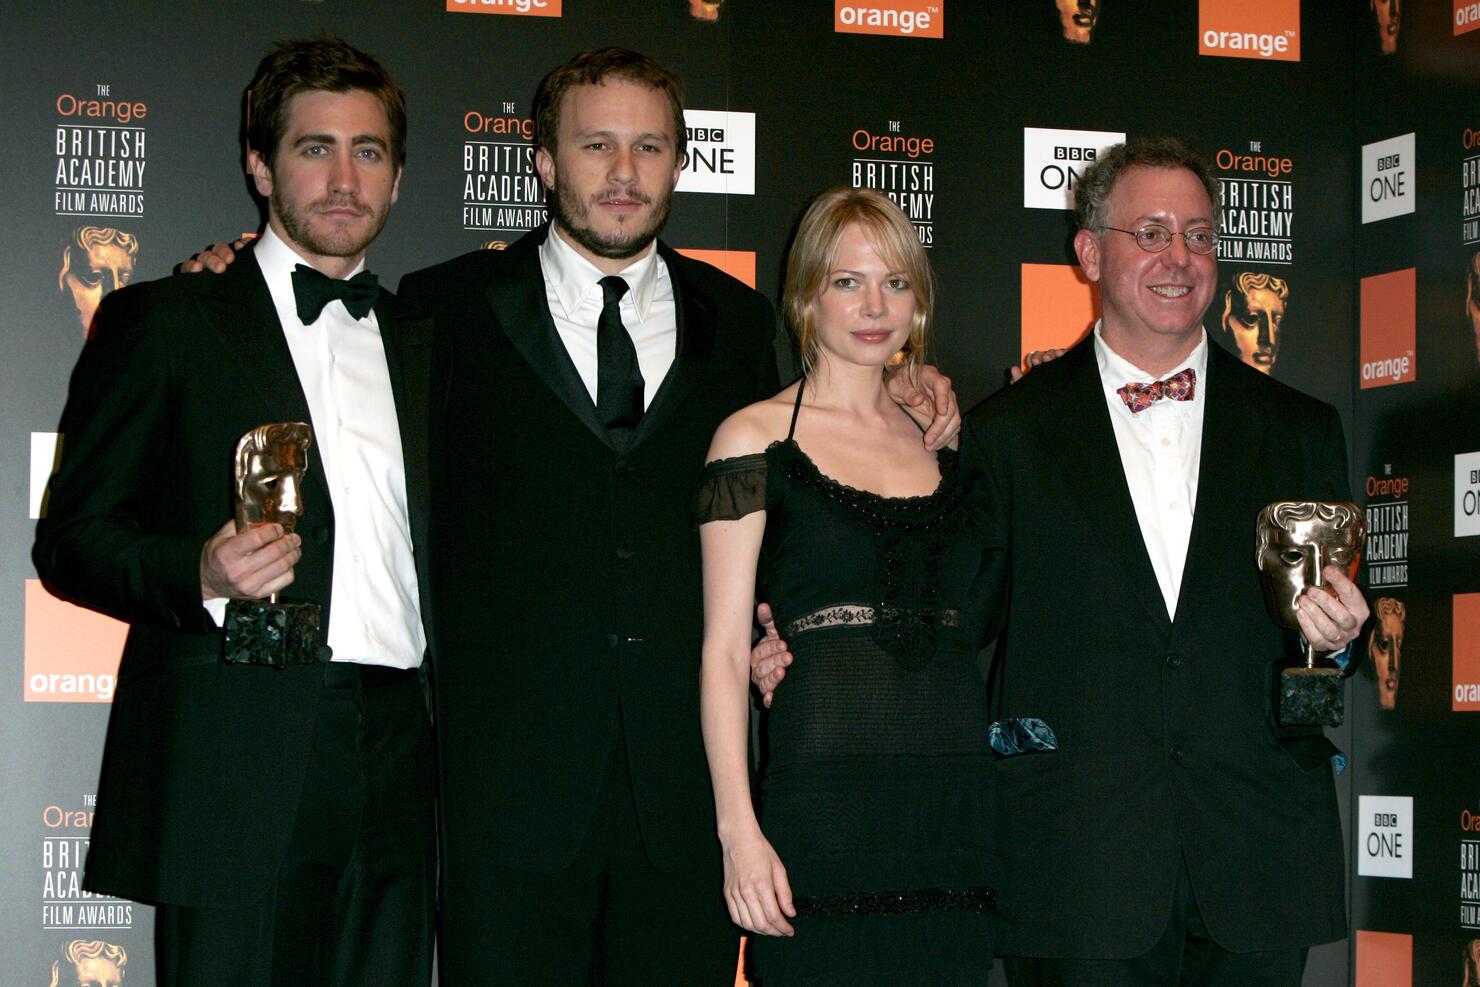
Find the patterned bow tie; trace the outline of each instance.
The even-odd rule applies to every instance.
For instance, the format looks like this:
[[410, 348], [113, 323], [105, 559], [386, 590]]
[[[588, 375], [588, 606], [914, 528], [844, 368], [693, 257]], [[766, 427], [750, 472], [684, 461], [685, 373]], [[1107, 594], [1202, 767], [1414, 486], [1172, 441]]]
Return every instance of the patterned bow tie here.
[[378, 295], [378, 282], [375, 274], [365, 271], [347, 280], [333, 279], [310, 267], [300, 264], [291, 272], [297, 312], [305, 327], [316, 322], [325, 306], [336, 298], [341, 299], [353, 319], [362, 319], [369, 313]]
[[1117, 389], [1116, 393], [1120, 396], [1133, 415], [1137, 414], [1152, 406], [1155, 402], [1164, 398], [1177, 401], [1186, 401], [1194, 399], [1196, 376], [1194, 369], [1189, 367], [1167, 378], [1147, 384], [1135, 382], [1131, 382]]

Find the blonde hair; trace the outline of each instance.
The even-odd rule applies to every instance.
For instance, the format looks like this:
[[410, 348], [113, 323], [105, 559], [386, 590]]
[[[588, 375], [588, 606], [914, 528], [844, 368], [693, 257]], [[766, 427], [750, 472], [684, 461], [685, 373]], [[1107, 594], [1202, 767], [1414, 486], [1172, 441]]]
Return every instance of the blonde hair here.
[[850, 225], [859, 224], [889, 268], [905, 273], [916, 301], [909, 337], [901, 351], [904, 370], [912, 374], [924, 363], [935, 293], [935, 277], [913, 224], [890, 198], [872, 189], [837, 187], [820, 194], [809, 206], [800, 223], [787, 259], [783, 306], [805, 373], [811, 373], [818, 355], [816, 305], [835, 262], [841, 237]]

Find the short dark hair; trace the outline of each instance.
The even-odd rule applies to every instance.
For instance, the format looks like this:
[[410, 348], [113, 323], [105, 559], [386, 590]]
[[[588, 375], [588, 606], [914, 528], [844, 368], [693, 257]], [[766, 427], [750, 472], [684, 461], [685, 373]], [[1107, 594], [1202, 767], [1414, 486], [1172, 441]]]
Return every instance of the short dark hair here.
[[273, 51], [261, 60], [247, 92], [246, 131], [248, 149], [257, 151], [270, 166], [288, 123], [288, 105], [294, 96], [307, 91], [347, 92], [364, 90], [380, 100], [389, 124], [389, 152], [398, 169], [404, 165], [407, 124], [404, 92], [374, 58], [337, 38], [286, 39], [275, 43]]
[[570, 88], [581, 85], [598, 85], [613, 77], [647, 86], [665, 94], [672, 110], [677, 158], [682, 160], [687, 144], [682, 84], [678, 77], [645, 55], [621, 47], [606, 47], [582, 52], [547, 74], [538, 86], [533, 104], [537, 145], [553, 155], [557, 142], [562, 98]]
[[1076, 200], [1075, 213], [1079, 227], [1098, 233], [1105, 229], [1109, 221], [1107, 211], [1109, 198], [1114, 186], [1126, 169], [1136, 166], [1171, 169], [1180, 168], [1190, 171], [1204, 187], [1211, 202], [1213, 227], [1218, 229], [1221, 213], [1221, 195], [1220, 184], [1206, 156], [1179, 138], [1162, 136], [1134, 137], [1103, 152], [1080, 178], [1075, 191]]

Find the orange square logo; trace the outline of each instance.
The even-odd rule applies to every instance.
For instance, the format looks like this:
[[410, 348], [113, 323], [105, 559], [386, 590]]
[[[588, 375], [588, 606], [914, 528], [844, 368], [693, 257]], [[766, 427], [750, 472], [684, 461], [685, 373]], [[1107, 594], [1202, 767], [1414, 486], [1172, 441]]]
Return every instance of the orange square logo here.
[[1453, 33], [1456, 36], [1480, 29], [1480, 3], [1473, 0], [1454, 0]]
[[1408, 269], [1362, 278], [1360, 286], [1360, 387], [1366, 389], [1413, 381], [1416, 377], [1416, 269]]
[[1453, 595], [1452, 649], [1453, 657], [1453, 686], [1452, 711], [1480, 711], [1480, 593]]
[[1021, 351], [1024, 356], [1030, 351], [1072, 346], [1092, 330], [1099, 312], [1099, 292], [1096, 284], [1087, 280], [1078, 265], [1046, 264], [1021, 264]]
[[53, 597], [38, 580], [25, 580], [24, 665], [23, 699], [28, 702], [111, 702], [128, 625]]
[[445, 11], [450, 12], [555, 17], [562, 16], [562, 0], [445, 0]]
[[1355, 987], [1412, 987], [1412, 960], [1413, 940], [1411, 935], [1357, 930], [1356, 935], [1356, 960]]
[[756, 255], [754, 251], [742, 251], [684, 248], [676, 248], [678, 253], [690, 258], [710, 265], [726, 273], [754, 289], [756, 284]]
[[1199, 0], [1199, 54], [1204, 55], [1278, 61], [1300, 61], [1300, 0]]
[[944, 0], [835, 0], [835, 32], [939, 39], [944, 37], [943, 12]]

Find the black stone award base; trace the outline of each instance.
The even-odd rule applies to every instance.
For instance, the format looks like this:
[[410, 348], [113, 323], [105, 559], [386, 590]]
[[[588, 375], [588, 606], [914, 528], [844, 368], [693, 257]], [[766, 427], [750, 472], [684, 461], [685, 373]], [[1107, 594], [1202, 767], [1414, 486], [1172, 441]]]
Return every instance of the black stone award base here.
[[292, 665], [315, 664], [321, 660], [321, 607], [315, 603], [231, 599], [227, 604], [224, 625], [225, 640], [222, 659], [225, 663], [263, 665], [280, 668]]
[[1340, 726], [1344, 712], [1344, 686], [1345, 676], [1341, 670], [1331, 667], [1297, 667], [1281, 670], [1278, 722], [1286, 726], [1309, 725]]

